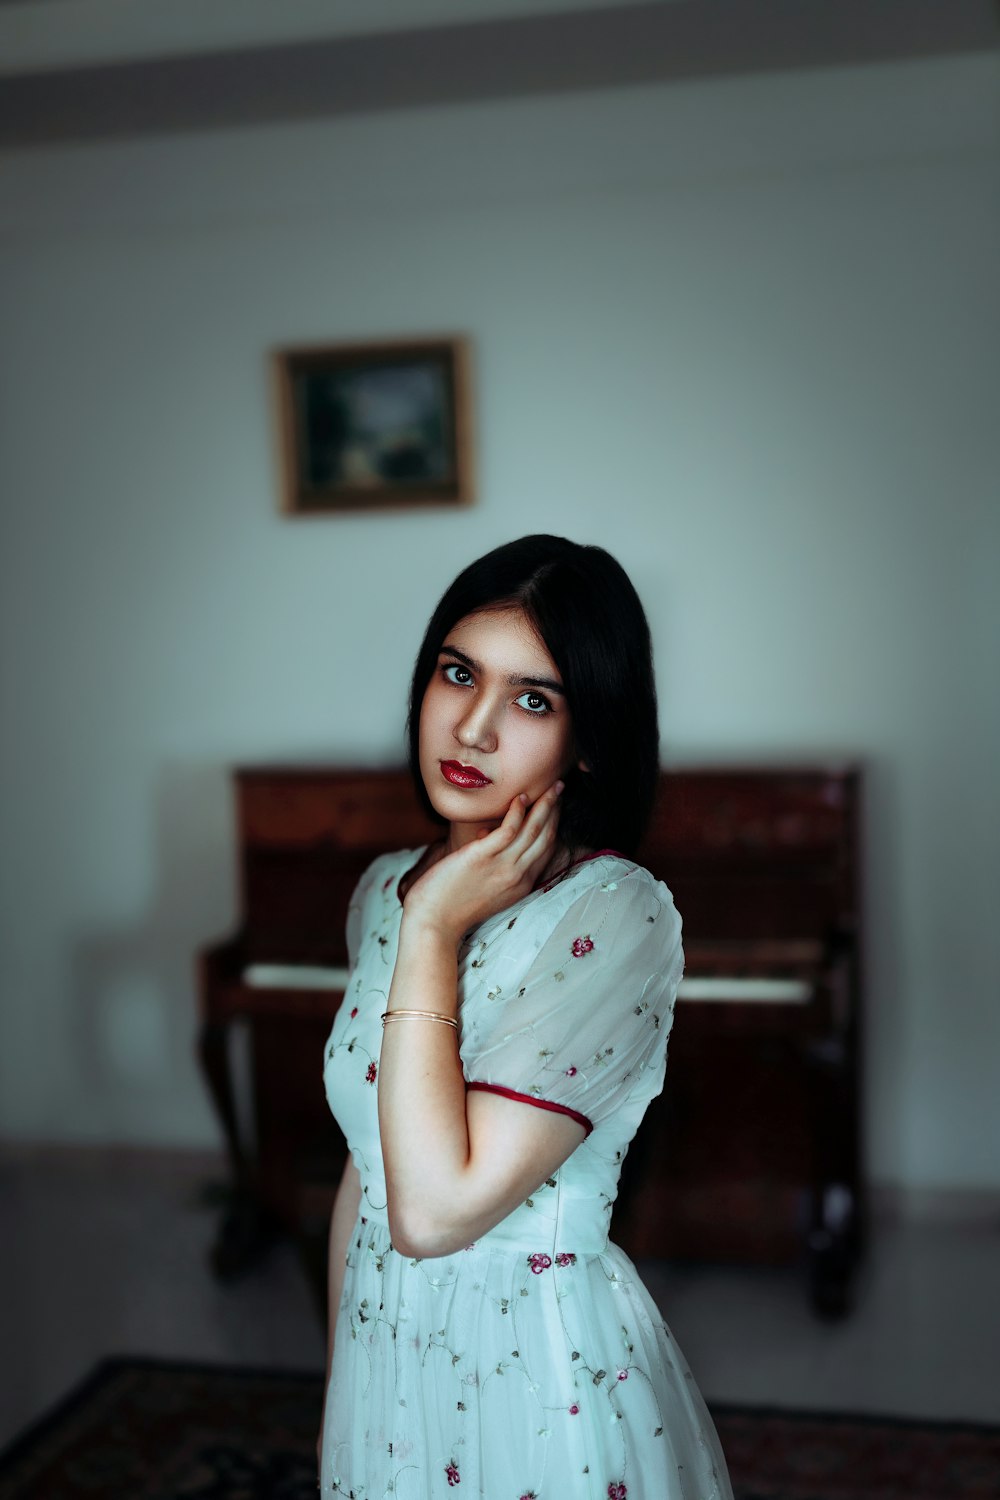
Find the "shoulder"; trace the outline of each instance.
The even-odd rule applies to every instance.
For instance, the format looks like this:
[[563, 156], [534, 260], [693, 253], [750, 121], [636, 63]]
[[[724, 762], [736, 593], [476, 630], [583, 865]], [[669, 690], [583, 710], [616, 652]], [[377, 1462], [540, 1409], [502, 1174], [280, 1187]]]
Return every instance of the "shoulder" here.
[[[561, 879], [532, 894], [488, 928], [480, 929], [471, 948], [462, 1004], [468, 1057], [520, 1035], [531, 1037], [538, 1057], [547, 1056], [548, 1038], [558, 1034], [578, 1052], [589, 1050], [591, 1031], [633, 1038], [636, 1047], [665, 1039], [683, 967], [681, 921], [668, 888], [643, 866], [622, 856], [601, 854], [566, 871]], [[579, 1061], [573, 1063], [572, 1074], [584, 1073]]]
[[526, 899], [521, 939], [533, 939], [528, 946], [538, 955], [565, 951], [577, 957], [601, 954], [603, 965], [637, 962], [651, 973], [679, 974], [684, 964], [681, 943], [682, 922], [668, 887], [645, 867], [621, 854], [603, 851], [570, 867], [562, 876]]
[[642, 919], [648, 926], [665, 919], [666, 926], [680, 928], [681, 920], [669, 888], [642, 865], [624, 855], [611, 851], [601, 851], [577, 862], [540, 893], [551, 901], [552, 914], [556, 918], [578, 906], [604, 898], [605, 903], [625, 920]]
[[402, 876], [419, 858], [423, 851], [423, 847], [403, 849], [380, 854], [367, 866], [357, 883], [352, 899], [352, 905], [362, 905], [369, 897], [395, 902], [397, 898], [396, 889]]

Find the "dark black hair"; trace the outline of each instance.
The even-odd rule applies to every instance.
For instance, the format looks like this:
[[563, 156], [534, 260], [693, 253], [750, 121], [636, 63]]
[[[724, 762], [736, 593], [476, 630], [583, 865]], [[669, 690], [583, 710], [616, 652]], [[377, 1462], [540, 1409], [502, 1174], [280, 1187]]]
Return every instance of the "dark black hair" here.
[[[464, 569], [442, 596], [430, 620], [417, 656], [411, 684], [407, 730], [410, 769], [424, 808], [437, 822], [444, 822], [431, 805], [419, 769], [419, 718], [424, 695], [436, 667], [443, 642], [458, 621], [478, 611], [514, 604], [524, 608], [560, 672], [574, 729], [574, 768], [566, 774], [558, 836], [569, 849], [614, 848], [633, 855], [648, 821], [657, 785], [659, 750], [656, 697], [649, 627], [638, 595], [620, 564], [604, 549], [545, 534], [526, 536], [496, 548]], [[588, 766], [586, 773], [575, 766], [579, 759]]]

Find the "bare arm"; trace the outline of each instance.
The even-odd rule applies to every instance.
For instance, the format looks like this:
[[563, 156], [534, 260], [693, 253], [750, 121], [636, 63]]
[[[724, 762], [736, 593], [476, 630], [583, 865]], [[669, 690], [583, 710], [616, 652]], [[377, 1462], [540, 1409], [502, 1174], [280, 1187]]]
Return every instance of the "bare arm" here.
[[[467, 1093], [454, 1029], [431, 1021], [399, 1020], [385, 1025], [379, 1071], [379, 1115], [392, 1241], [402, 1253], [425, 1258], [459, 1250], [502, 1220], [570, 1155], [584, 1137], [584, 1127], [572, 1118], [488, 1093]], [[531, 880], [551, 852], [557, 792], [539, 799], [529, 815], [515, 804], [499, 829], [436, 866], [416, 883], [406, 898], [388, 1009], [427, 1009], [454, 1017], [457, 1011], [457, 950], [460, 933], [492, 910], [500, 910], [531, 888]]]

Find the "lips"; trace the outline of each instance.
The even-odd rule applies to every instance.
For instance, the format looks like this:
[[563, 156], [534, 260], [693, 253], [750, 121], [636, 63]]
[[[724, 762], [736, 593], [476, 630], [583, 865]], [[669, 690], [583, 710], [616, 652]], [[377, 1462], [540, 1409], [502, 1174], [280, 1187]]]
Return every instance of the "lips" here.
[[452, 785], [466, 789], [475, 789], [484, 787], [491, 784], [491, 779], [473, 767], [466, 766], [456, 761], [441, 761], [441, 771], [446, 780]]

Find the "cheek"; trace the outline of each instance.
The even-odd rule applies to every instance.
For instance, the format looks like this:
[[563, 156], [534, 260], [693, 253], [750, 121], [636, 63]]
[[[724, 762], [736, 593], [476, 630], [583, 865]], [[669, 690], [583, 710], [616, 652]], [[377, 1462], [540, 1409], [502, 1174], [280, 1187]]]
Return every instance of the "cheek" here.
[[515, 742], [511, 747], [522, 774], [543, 783], [535, 789], [538, 795], [545, 790], [564, 768], [570, 752], [570, 737], [564, 725], [558, 723], [535, 725], [529, 723], [516, 735]]

